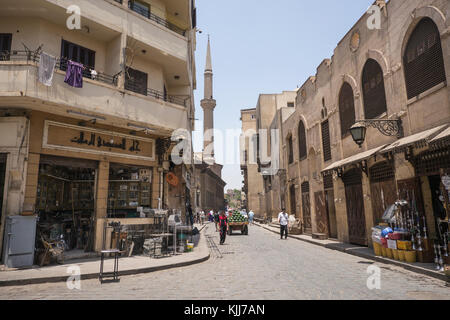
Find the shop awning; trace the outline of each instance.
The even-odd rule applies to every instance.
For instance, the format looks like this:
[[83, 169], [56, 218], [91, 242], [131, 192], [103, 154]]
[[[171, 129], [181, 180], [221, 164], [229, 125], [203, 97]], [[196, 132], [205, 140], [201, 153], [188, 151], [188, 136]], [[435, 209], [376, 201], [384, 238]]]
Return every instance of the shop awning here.
[[384, 145], [361, 153], [360, 153], [347, 158], [336, 162], [331, 165], [323, 170], [322, 171], [323, 173], [332, 171], [342, 167], [357, 163], [358, 163], [369, 158], [377, 153], [381, 150], [388, 145]]
[[381, 153], [394, 152], [401, 152], [405, 150], [409, 146], [421, 147], [425, 146], [429, 140], [437, 136], [436, 135], [440, 133], [447, 128], [448, 124], [446, 124], [415, 134], [402, 138], [383, 149]]
[[429, 141], [430, 146], [431, 146], [434, 148], [439, 147], [437, 148], [442, 147], [449, 146], [450, 144], [450, 127], [449, 127], [439, 134], [434, 138]]

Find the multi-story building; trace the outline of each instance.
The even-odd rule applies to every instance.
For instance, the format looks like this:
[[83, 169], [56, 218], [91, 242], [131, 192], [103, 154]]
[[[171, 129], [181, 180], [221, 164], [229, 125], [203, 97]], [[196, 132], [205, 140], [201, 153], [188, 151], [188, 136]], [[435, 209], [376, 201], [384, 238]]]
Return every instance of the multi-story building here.
[[140, 218], [138, 207], [184, 210], [193, 193], [189, 190], [192, 167], [170, 163], [169, 152], [172, 132], [177, 129], [193, 130], [194, 109], [193, 92], [196, 86], [194, 53], [196, 44], [195, 16], [195, 2], [190, 0], [81, 0], [77, 1], [31, 0], [3, 0], [0, 15], [0, 207], [1, 218], [0, 239], [1, 247], [6, 216], [29, 214], [39, 214], [37, 237], [63, 235], [71, 248], [90, 248], [96, 251], [101, 249], [105, 224], [113, 220], [126, 224], [147, 224], [149, 219]]
[[[444, 0], [376, 1], [381, 10], [381, 28], [373, 30], [367, 26], [371, 13], [364, 14], [339, 43], [332, 58], [324, 60], [317, 69], [316, 75], [308, 79], [299, 89], [296, 101], [296, 111], [283, 124], [283, 141], [286, 160], [287, 184], [288, 208], [291, 212], [300, 212], [304, 233], [320, 233], [347, 242], [364, 245], [371, 245], [371, 228], [380, 222], [384, 211], [398, 199], [405, 199], [418, 208], [421, 228], [426, 225], [431, 233], [437, 235], [437, 223], [448, 215], [448, 178], [450, 166], [450, 152], [448, 143], [450, 116], [450, 92], [448, 86], [450, 75], [450, 3]], [[400, 119], [404, 138], [389, 135], [388, 130], [393, 128], [367, 126], [365, 140], [359, 148], [348, 129], [361, 120], [390, 120], [397, 124]], [[442, 199], [447, 201], [447, 213], [442, 213]]]
[[248, 212], [252, 210], [256, 216], [263, 216], [264, 214], [262, 203], [263, 181], [263, 177], [258, 170], [258, 166], [256, 160], [257, 145], [256, 144], [256, 108], [248, 109], [241, 110], [242, 134], [241, 142], [240, 146], [241, 150], [241, 171], [244, 179], [242, 191], [245, 193], [245, 201], [243, 205]]
[[[273, 153], [271, 146], [272, 129], [277, 130], [279, 122], [274, 118], [284, 118], [295, 109], [295, 105], [296, 91], [284, 91], [279, 94], [261, 94], [258, 99], [257, 104], [255, 109], [241, 110], [241, 117], [243, 124], [243, 136], [246, 138], [245, 143], [241, 142], [241, 159], [244, 165], [240, 168], [248, 170], [243, 170], [244, 176], [244, 187], [248, 188], [247, 195], [248, 201], [253, 203], [259, 211], [257, 211], [251, 207], [248, 208], [254, 211], [255, 215], [260, 218], [269, 219], [274, 215], [277, 210], [272, 204], [273, 199], [281, 208], [281, 204], [285, 200], [280, 197], [277, 189], [272, 195], [272, 180], [275, 179], [278, 184], [278, 178], [283, 179], [283, 170], [277, 171], [272, 176], [272, 168], [279, 167], [283, 169], [279, 164], [280, 159], [279, 150], [274, 148]], [[244, 124], [248, 123], [247, 116], [252, 116], [253, 114], [256, 121], [256, 128], [253, 123], [244, 129]], [[281, 134], [275, 137], [281, 138]], [[281, 148], [281, 143], [277, 145]], [[243, 152], [244, 159], [242, 159]]]

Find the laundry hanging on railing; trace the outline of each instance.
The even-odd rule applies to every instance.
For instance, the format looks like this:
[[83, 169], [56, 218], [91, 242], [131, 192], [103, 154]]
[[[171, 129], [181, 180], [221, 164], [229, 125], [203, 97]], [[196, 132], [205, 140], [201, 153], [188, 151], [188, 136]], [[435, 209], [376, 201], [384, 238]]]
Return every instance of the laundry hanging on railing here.
[[50, 55], [44, 52], [42, 52], [40, 56], [39, 68], [38, 73], [38, 78], [41, 83], [47, 86], [52, 86], [52, 83], [54, 71], [57, 61], [56, 57]]
[[64, 82], [74, 87], [78, 88], [82, 88], [83, 84], [83, 71], [84, 67], [83, 64], [82, 64], [69, 60], [67, 63], [67, 67], [66, 74]]

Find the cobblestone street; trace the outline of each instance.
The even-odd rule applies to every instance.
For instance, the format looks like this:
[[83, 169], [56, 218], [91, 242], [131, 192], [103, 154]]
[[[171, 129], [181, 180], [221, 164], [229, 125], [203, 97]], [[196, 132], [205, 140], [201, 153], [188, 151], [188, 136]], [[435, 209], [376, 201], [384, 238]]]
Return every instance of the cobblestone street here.
[[[182, 268], [133, 276], [122, 276], [120, 283], [100, 284], [98, 280], [86, 280], [81, 282], [81, 290], [69, 290], [65, 283], [43, 284], [0, 288], [0, 299], [146, 299], [248, 299], [252, 300], [261, 299], [383, 299], [449, 299], [449, 289], [444, 282], [390, 265], [375, 264], [381, 268], [381, 290], [371, 290], [367, 289], [367, 268], [374, 262], [354, 256], [331, 250], [293, 239], [279, 240], [277, 235], [256, 226], [250, 226], [249, 236], [243, 236], [238, 233], [228, 237], [224, 246], [217, 246], [221, 252], [222, 259], [216, 251], [212, 250], [210, 259], [203, 263]], [[215, 230], [213, 225], [208, 225], [203, 236], [211, 236], [215, 243], [219, 243], [219, 235]]]

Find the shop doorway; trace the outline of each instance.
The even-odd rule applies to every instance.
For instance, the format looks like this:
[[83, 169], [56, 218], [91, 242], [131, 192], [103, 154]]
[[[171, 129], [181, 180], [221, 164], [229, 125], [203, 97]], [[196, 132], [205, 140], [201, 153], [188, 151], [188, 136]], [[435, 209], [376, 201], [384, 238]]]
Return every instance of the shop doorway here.
[[0, 154], [0, 228], [2, 225], [2, 220], [4, 193], [4, 189], [6, 170], [6, 158], [7, 160], [6, 154]]
[[369, 169], [371, 193], [371, 197], [374, 225], [377, 225], [382, 222], [381, 218], [386, 210], [397, 201], [397, 191], [395, 181], [395, 174], [392, 166], [387, 162], [382, 162], [376, 164]]
[[290, 214], [296, 216], [297, 216], [296, 212], [296, 208], [297, 204], [296, 199], [295, 185], [291, 185], [289, 189], [290, 191]]
[[302, 197], [302, 209], [303, 217], [304, 233], [307, 234], [312, 234], [312, 227], [311, 214], [310, 193], [309, 194], [310, 190], [309, 182], [305, 182], [301, 185]]
[[439, 240], [443, 244], [445, 233], [448, 232], [448, 223], [449, 222], [445, 221], [447, 214], [444, 204], [445, 202], [445, 198], [443, 192], [443, 188], [441, 188], [441, 175], [434, 175], [428, 177], [431, 192], [431, 196], [435, 227], [436, 233]]
[[329, 236], [329, 231], [328, 218], [326, 206], [325, 196], [324, 192], [316, 192], [315, 195], [315, 199], [316, 213], [315, 211], [316, 219], [316, 224], [317, 232]]
[[348, 171], [343, 177], [345, 188], [349, 234], [349, 243], [366, 246], [368, 245], [366, 233], [366, 226], [362, 184], [362, 170], [354, 168]]
[[[3, 217], [2, 212], [3, 214], [3, 207], [4, 195], [5, 187], [4, 189], [6, 170], [6, 165], [7, 155], [5, 154], [0, 154], [0, 230], [2, 230], [4, 225], [2, 222]], [[0, 239], [0, 251], [0, 261], [4, 260], [3, 259], [3, 239]], [[0, 235], [3, 235], [3, 232], [0, 232]]]
[[328, 175], [324, 177], [324, 186], [325, 206], [327, 214], [328, 220], [328, 227], [329, 237], [335, 239], [338, 237], [337, 230], [337, 223], [335, 206], [334, 199], [334, 192], [333, 179], [332, 175]]
[[37, 226], [36, 241], [38, 263], [42, 263], [41, 259], [48, 243], [60, 246], [64, 246], [65, 256], [76, 256], [84, 252], [91, 252], [94, 248], [95, 189], [98, 163], [94, 161], [48, 156], [42, 155], [40, 159], [38, 182], [37, 188], [36, 207], [39, 217]]

